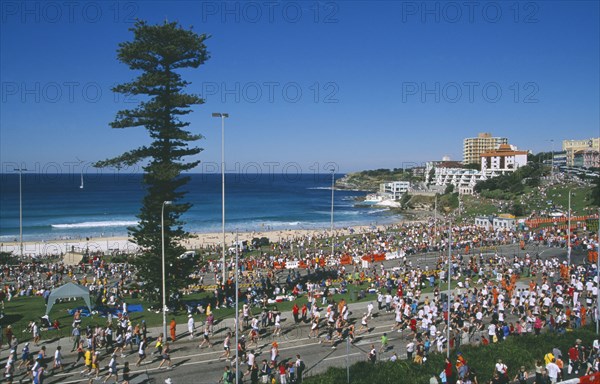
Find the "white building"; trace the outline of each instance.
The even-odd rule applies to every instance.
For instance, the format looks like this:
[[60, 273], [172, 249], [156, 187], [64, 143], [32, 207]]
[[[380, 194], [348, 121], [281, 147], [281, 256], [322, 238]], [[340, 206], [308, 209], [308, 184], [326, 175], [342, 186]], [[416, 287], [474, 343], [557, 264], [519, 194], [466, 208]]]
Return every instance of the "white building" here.
[[506, 214], [503, 214], [496, 217], [493, 220], [493, 228], [495, 231], [502, 230], [515, 230], [516, 228], [516, 220], [514, 216]]
[[493, 216], [487, 217], [489, 216], [478, 216], [476, 217], [475, 218], [475, 226], [479, 228], [482, 228], [488, 230], [492, 228], [493, 228]]
[[426, 175], [428, 175], [431, 169], [435, 169], [433, 184], [440, 186], [444, 186], [453, 185], [455, 191], [461, 194], [473, 194], [475, 185], [479, 182], [508, 173], [513, 172], [520, 167], [527, 164], [527, 151], [519, 151], [513, 146], [506, 144], [501, 144], [498, 148], [484, 153], [480, 155], [480, 160], [481, 166], [480, 170], [463, 168], [461, 163], [453, 161], [428, 162], [426, 166]]
[[443, 186], [454, 185], [455, 191], [461, 194], [472, 194], [475, 186], [478, 182], [487, 179], [483, 173], [477, 170], [471, 169], [438, 166], [435, 169], [434, 185], [445, 185]]
[[489, 177], [492, 177], [507, 173], [513, 172], [520, 167], [527, 164], [527, 151], [517, 151], [516, 148], [507, 144], [501, 144], [498, 149], [481, 154], [481, 172], [485, 174]]
[[395, 182], [381, 183], [380, 186], [380, 193], [388, 196], [393, 200], [397, 200], [401, 198], [403, 194], [407, 193], [409, 191], [411, 184], [407, 181], [393, 181]]
[[498, 216], [479, 216], [475, 218], [475, 226], [489, 230], [491, 229], [495, 231], [504, 230], [516, 230], [516, 218], [512, 215], [506, 214], [502, 214]]

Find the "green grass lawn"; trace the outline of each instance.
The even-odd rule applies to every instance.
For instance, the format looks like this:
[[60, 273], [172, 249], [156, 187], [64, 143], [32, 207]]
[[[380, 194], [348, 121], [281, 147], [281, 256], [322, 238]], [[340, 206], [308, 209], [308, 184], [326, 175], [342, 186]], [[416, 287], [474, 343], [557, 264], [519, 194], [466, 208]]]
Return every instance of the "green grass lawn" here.
[[[30, 321], [34, 320], [38, 321], [45, 313], [46, 306], [43, 298], [35, 296], [36, 297], [15, 297], [9, 302], [5, 302], [4, 318], [0, 319], [3, 330], [10, 324], [16, 337], [21, 341], [31, 340], [31, 333], [23, 332], [27, 327]], [[49, 314], [51, 321], [58, 320], [61, 325], [61, 330], [42, 331], [42, 339], [50, 339], [70, 336], [73, 317], [68, 314], [68, 309], [86, 306], [82, 298], [75, 301], [69, 301], [55, 304]], [[148, 303], [140, 299], [133, 299], [126, 296], [125, 301], [129, 304], [141, 304], [144, 308], [143, 312], [130, 312], [130, 318], [133, 324], [140, 323], [144, 319], [149, 327], [159, 327], [162, 323], [162, 314], [152, 311], [148, 311]], [[365, 290], [366, 296], [357, 302], [363, 302], [376, 301], [378, 295], [367, 293], [371, 283], [365, 282], [359, 285], [348, 284], [346, 294], [333, 294], [329, 297], [337, 302], [343, 299], [350, 303], [355, 302], [352, 292], [357, 293], [361, 290]], [[295, 303], [301, 306], [308, 301], [304, 294], [294, 301], [286, 301], [269, 305], [268, 308], [285, 312], [290, 311]], [[100, 325], [106, 325], [107, 319], [97, 314], [89, 317], [82, 317], [82, 327]], [[212, 298], [212, 292], [202, 292], [181, 297], [183, 302], [206, 300]], [[234, 316], [234, 308], [213, 309], [216, 321]], [[167, 318], [168, 323], [174, 316], [178, 324], [187, 324], [187, 313], [184, 309], [174, 313], [168, 313]], [[253, 306], [252, 310], [255, 315], [260, 313], [261, 309]], [[195, 316], [195, 321], [204, 321], [206, 316]], [[427, 285], [422, 292], [426, 293], [434, 291]], [[448, 287], [444, 282], [440, 290], [444, 290]], [[452, 282], [452, 288], [456, 287], [456, 282]], [[333, 287], [339, 287], [339, 283], [335, 283]], [[321, 306], [321, 299], [316, 302]]]
[[498, 213], [498, 209], [496, 205], [488, 199], [478, 197], [466, 195], [461, 197], [461, 199], [463, 206], [464, 215], [469, 216], [484, 216], [496, 214]]

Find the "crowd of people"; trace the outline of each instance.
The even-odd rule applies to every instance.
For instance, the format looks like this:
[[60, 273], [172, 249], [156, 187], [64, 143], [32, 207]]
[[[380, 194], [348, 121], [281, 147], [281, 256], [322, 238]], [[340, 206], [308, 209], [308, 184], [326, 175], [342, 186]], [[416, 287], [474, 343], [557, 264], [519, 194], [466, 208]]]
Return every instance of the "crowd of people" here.
[[[270, 344], [269, 358], [258, 362], [256, 350], [267, 334], [275, 340], [282, 336], [282, 314], [271, 308], [276, 298], [304, 299], [295, 303], [292, 312], [295, 327], [306, 327], [309, 337], [334, 348], [340, 342], [370, 333], [369, 322], [376, 313], [391, 315], [390, 332], [397, 332], [406, 340], [405, 353], [415, 364], [426, 364], [428, 354], [473, 343], [493, 343], [524, 334], [539, 334], [544, 330], [561, 333], [595, 320], [598, 289], [597, 272], [593, 264], [568, 265], [557, 258], [541, 258], [535, 246], [565, 247], [564, 233], [552, 228], [539, 231], [493, 231], [470, 225], [445, 227], [440, 223], [428, 222], [396, 225], [333, 238], [335, 254], [328, 253], [332, 239], [326, 235], [313, 237], [305, 236], [283, 241], [244, 259], [238, 266], [247, 287], [236, 293], [233, 276], [234, 264], [221, 265], [218, 258], [198, 266], [195, 276], [203, 289], [211, 283], [214, 294], [209, 305], [190, 311], [187, 335], [195, 337], [194, 317], [200, 311], [204, 324], [199, 348], [212, 348], [222, 341], [212, 341], [215, 310], [233, 305], [237, 293], [243, 306], [236, 321], [240, 328], [237, 348], [241, 364], [245, 366], [243, 379], [253, 382], [300, 383], [306, 367], [298, 354], [295, 359], [281, 359], [277, 341]], [[73, 352], [77, 352], [76, 368], [81, 360], [82, 374], [91, 378], [127, 382], [130, 374], [129, 362], [118, 363], [129, 354], [137, 354], [136, 367], [146, 360], [148, 346], [153, 342], [158, 368], [172, 369], [170, 344], [179, 339], [172, 322], [170, 335], [161, 334], [151, 340], [145, 323], [132, 324], [125, 309], [122, 315], [108, 319], [105, 325], [81, 329], [81, 314], [75, 311], [72, 327]], [[85, 265], [67, 266], [59, 262], [24, 261], [20, 264], [2, 266], [0, 277], [4, 286], [2, 299], [9, 301], [18, 296], [38, 295], [46, 298], [53, 288], [70, 281], [87, 286], [98, 304], [120, 306], [129, 292], [126, 285], [135, 280], [135, 266], [124, 263], [110, 263], [98, 258]], [[29, 344], [19, 345], [8, 326], [3, 334], [10, 350], [5, 369], [5, 380], [10, 383], [19, 370], [26, 371], [34, 383], [41, 383], [44, 376], [65, 369], [61, 350], [57, 348], [52, 359], [52, 369], [48, 369], [44, 346], [37, 355], [30, 352]], [[359, 296], [374, 295], [361, 316], [351, 316], [347, 302], [333, 302], [331, 294], [347, 292], [352, 285], [362, 287]], [[477, 382], [467, 362], [460, 361], [445, 368], [445, 379], [463, 383]], [[359, 262], [361, 256], [395, 251], [399, 258], [387, 263]], [[577, 362], [586, 361], [586, 370], [598, 370], [597, 345], [580, 356]], [[375, 363], [388, 349], [389, 339], [386, 332], [378, 350], [374, 345], [369, 349], [368, 360]], [[584, 232], [572, 236], [571, 243], [583, 249], [593, 247], [594, 237]], [[223, 359], [232, 359], [231, 343], [235, 338], [235, 328], [223, 340]], [[495, 246], [518, 244], [529, 253], [504, 253], [495, 251]], [[303, 260], [307, 270], [285, 270], [276, 265]], [[223, 372], [222, 383], [233, 384], [231, 361]], [[34, 321], [30, 326], [33, 343], [39, 344], [39, 324]], [[540, 370], [540, 375], [555, 376], [549, 361]], [[450, 278], [456, 288], [447, 293], [442, 285]], [[348, 254], [353, 262], [344, 265], [339, 261]], [[223, 266], [228, 270], [228, 280], [221, 281]], [[507, 378], [498, 369], [498, 384]], [[432, 294], [423, 295], [424, 288], [432, 289]], [[453, 256], [448, 260], [448, 245]]]

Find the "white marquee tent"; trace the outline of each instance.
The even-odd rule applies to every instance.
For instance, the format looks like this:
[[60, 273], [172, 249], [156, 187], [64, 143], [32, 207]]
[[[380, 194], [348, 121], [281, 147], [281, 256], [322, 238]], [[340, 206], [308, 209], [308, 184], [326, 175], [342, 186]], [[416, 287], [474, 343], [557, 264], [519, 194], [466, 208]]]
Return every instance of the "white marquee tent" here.
[[79, 298], [83, 298], [88, 308], [91, 313], [92, 307], [91, 305], [89, 289], [83, 286], [75, 284], [70, 282], [55, 289], [51, 293], [48, 298], [48, 302], [46, 311], [46, 315], [48, 315], [57, 299], [70, 298], [74, 297]]

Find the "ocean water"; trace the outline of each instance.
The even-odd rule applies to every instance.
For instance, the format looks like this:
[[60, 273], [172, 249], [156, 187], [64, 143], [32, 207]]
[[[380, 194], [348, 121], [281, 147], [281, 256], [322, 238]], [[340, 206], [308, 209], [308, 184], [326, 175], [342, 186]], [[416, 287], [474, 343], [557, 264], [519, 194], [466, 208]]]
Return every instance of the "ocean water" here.
[[[24, 173], [22, 177], [23, 237], [25, 241], [68, 239], [105, 236], [123, 236], [127, 234], [127, 226], [135, 225], [145, 191], [140, 174], [98, 173], [83, 174], [83, 189], [80, 174], [42, 174]], [[296, 174], [291, 176], [283, 174], [226, 174], [226, 231], [236, 231], [329, 228], [331, 203], [331, 174]], [[182, 218], [186, 223], [185, 228], [191, 232], [219, 232], [221, 228], [221, 174], [191, 174], [191, 181], [185, 188], [188, 192], [185, 199], [194, 205]], [[334, 196], [334, 223], [337, 228], [361, 225], [374, 225], [394, 222], [402, 218], [379, 207], [355, 207], [355, 197], [364, 196], [366, 192], [336, 190]], [[13, 241], [19, 237], [19, 174], [0, 174], [0, 241]], [[336, 180], [344, 175], [338, 174]]]

